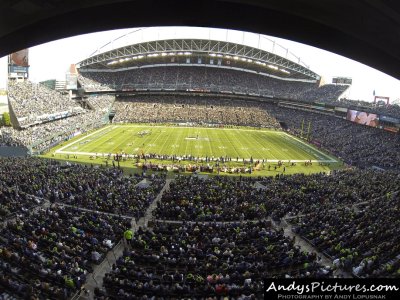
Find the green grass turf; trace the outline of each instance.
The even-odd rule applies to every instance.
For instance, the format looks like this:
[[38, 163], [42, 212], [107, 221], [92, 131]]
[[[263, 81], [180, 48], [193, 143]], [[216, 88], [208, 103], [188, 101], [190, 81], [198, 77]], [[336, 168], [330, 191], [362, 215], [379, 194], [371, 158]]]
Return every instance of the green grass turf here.
[[[77, 137], [53, 149], [44, 156], [64, 160], [70, 155], [69, 160], [89, 163], [106, 164], [101, 153], [115, 153], [123, 151], [129, 154], [152, 153], [171, 155], [189, 155], [201, 157], [219, 157], [224, 156], [232, 157], [232, 161], [227, 165], [236, 166], [243, 166], [243, 159], [267, 159], [264, 170], [255, 171], [252, 175], [257, 176], [275, 175], [283, 172], [283, 168], [274, 171], [277, 160], [284, 160], [298, 161], [296, 166], [287, 166], [285, 173], [304, 173], [325, 172], [342, 167], [342, 163], [334, 157], [321, 151], [299, 139], [281, 131], [244, 128], [212, 128], [133, 125], [110, 125], [85, 135]], [[122, 167], [133, 168], [133, 161], [120, 162]], [[314, 162], [312, 166], [305, 166], [304, 161], [310, 159]], [[160, 161], [150, 160], [155, 163], [171, 164], [171, 161]], [[320, 166], [318, 162], [329, 162], [329, 166]], [[100, 156], [96, 159], [90, 159], [91, 155], [96, 153]], [[141, 137], [139, 133], [144, 131], [152, 132]], [[78, 159], [70, 158], [73, 154], [78, 155]], [[270, 163], [271, 171], [266, 170]], [[187, 164], [194, 162], [181, 162]]]

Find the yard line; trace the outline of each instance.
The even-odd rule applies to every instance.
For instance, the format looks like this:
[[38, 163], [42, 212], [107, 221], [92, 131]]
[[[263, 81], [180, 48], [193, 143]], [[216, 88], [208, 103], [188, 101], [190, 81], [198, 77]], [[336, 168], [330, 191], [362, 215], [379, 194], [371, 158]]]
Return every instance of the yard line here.
[[[146, 135], [142, 141], [142, 149], [144, 153], [144, 154], [149, 153], [154, 153], [154, 151], [153, 146], [156, 145], [157, 145], [156, 142], [159, 138], [161, 135], [161, 133], [160, 133], [155, 137], [153, 136], [153, 132], [151, 135]], [[147, 126], [145, 129], [145, 130], [149, 130]], [[150, 150], [152, 150], [153, 148], [153, 151]]]
[[[108, 128], [112, 128], [112, 130], [114, 129], [113, 126], [107, 126], [105, 127], [100, 129], [92, 133], [77, 140], [64, 146], [59, 149], [55, 151], [55, 153], [59, 153], [60, 152], [64, 149], [73, 145], [87, 138], [104, 130]], [[115, 128], [118, 128], [120, 126], [115, 126]]]
[[[268, 138], [268, 145], [271, 150], [270, 152], [273, 159], [277, 159], [278, 157], [275, 155], [277, 154], [281, 151], [279, 149], [278, 151], [277, 145], [279, 145], [278, 141], [276, 140], [276, 136], [274, 135], [270, 135]], [[272, 161], [274, 160], [268, 159], [268, 161]], [[264, 134], [266, 134], [265, 132]]]
[[205, 153], [205, 155], [209, 157], [213, 156], [213, 152], [211, 144], [214, 141], [209, 134], [209, 132], [207, 131], [205, 131], [209, 142], [208, 141], [208, 145], [209, 153]]
[[[263, 144], [262, 144], [258, 141], [259, 140], [251, 136], [251, 141], [249, 141], [250, 137], [250, 136], [243, 135], [249, 143], [250, 144], [254, 146], [256, 142], [259, 146], [260, 144], [260, 150], [263, 146]], [[264, 156], [265, 155], [261, 150], [261, 152], [256, 149], [255, 150], [255, 151], [257, 154], [258, 155]], [[263, 158], [264, 159], [266, 157], [263, 157]]]
[[[160, 151], [164, 152], [166, 151], [163, 151], [164, 147], [164, 146], [169, 139], [164, 137], [164, 142], [160, 148], [159, 147]], [[155, 139], [158, 140], [158, 138], [162, 136], [162, 134], [164, 133], [160, 132], [158, 137]], [[158, 153], [161, 154], [167, 154], [165, 153]]]
[[[85, 152], [88, 150], [94, 149], [93, 148], [93, 147], [95, 144], [97, 152], [98, 151], [103, 151], [101, 150], [108, 147], [103, 145], [106, 143], [110, 140], [114, 140], [114, 138], [120, 129], [117, 128], [117, 130], [112, 130], [108, 131], [102, 135], [97, 139], [94, 136], [94, 141], [87, 143], [81, 147], [80, 147], [79, 151]], [[113, 132], [112, 134], [110, 133]]]
[[[233, 151], [235, 151], [236, 155], [236, 157], [237, 157], [243, 156], [242, 157], [244, 156], [239, 154], [241, 154], [238, 150], [238, 149], [232, 141], [229, 134], [226, 132], [224, 132], [224, 134], [227, 140], [230, 144]], [[236, 140], [237, 142], [237, 139]], [[225, 152], [226, 154], [226, 151]]]
[[[251, 145], [249, 142], [248, 138], [246, 134], [240, 134], [240, 129], [238, 133], [235, 137], [236, 142], [239, 144], [240, 144], [241, 148], [240, 149], [244, 151], [245, 152], [247, 152], [247, 156], [250, 158], [252, 157], [252, 153], [249, 149]], [[239, 147], [239, 145], [237, 146]]]
[[[185, 141], [185, 148], [184, 155], [185, 155], [189, 154], [187, 152], [187, 148], [189, 144], [189, 143], [186, 139]], [[190, 128], [189, 130], [187, 129], [183, 131], [186, 133], [187, 136], [190, 131]], [[191, 127], [186, 127], [189, 128]]]
[[299, 159], [311, 159], [317, 159], [320, 157], [317, 157], [315, 152], [313, 151], [311, 151], [302, 144], [290, 136], [287, 136], [282, 134], [280, 135], [296, 153]]

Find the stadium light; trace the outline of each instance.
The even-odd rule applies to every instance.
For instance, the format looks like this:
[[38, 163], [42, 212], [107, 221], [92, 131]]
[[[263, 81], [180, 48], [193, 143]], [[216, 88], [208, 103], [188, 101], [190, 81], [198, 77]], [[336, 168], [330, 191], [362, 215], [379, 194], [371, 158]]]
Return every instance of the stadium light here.
[[280, 69], [280, 71], [284, 72], [282, 73], [290, 74], [290, 72], [284, 69]]
[[276, 70], [278, 70], [278, 67], [277, 67], [273, 65], [268, 65], [269, 68]]
[[233, 58], [234, 60], [238, 60], [240, 58], [238, 56], [234, 56]]
[[179, 55], [183, 55], [185, 53], [181, 52], [176, 53]]
[[193, 53], [189, 52], [184, 52], [185, 55], [191, 55]]
[[217, 55], [214, 53], [210, 53], [210, 56], [215, 57]]
[[252, 62], [252, 60], [251, 59], [247, 59], [247, 62]]
[[171, 52], [167, 55], [172, 56], [176, 54], [173, 52]]
[[217, 54], [217, 57], [223, 57], [223, 55], [221, 54]]
[[161, 53], [161, 56], [167, 56], [168, 54], [164, 52], [165, 53]]
[[246, 58], [242, 57], [241, 59], [242, 61], [246, 61]]

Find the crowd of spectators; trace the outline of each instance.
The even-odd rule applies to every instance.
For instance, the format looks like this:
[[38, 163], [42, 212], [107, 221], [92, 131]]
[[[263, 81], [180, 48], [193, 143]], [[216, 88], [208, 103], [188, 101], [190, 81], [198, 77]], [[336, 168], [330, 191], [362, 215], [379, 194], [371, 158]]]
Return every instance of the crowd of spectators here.
[[139, 89], [145, 90], [150, 89], [183, 90], [191, 89], [218, 92], [229, 92], [253, 94], [281, 99], [325, 103], [342, 107], [347, 107], [390, 116], [400, 117], [400, 105], [381, 105], [359, 100], [339, 99], [349, 87], [349, 85], [327, 84], [319, 86], [315, 83], [282, 80], [257, 74], [242, 71], [217, 68], [178, 66], [164, 66], [162, 67], [142, 68], [125, 71], [113, 72], [82, 72], [79, 76], [82, 87], [88, 91], [120, 90]]
[[400, 106], [397, 104], [381, 104], [359, 100], [354, 100], [343, 98], [335, 101], [328, 102], [331, 104], [343, 107], [346, 107], [361, 111], [371, 112], [373, 113], [382, 114], [386, 116], [392, 116], [400, 119]]
[[156, 223], [153, 228], [138, 229], [130, 243], [131, 247], [112, 267], [112, 271], [105, 276], [104, 283], [108, 296], [117, 299], [132, 299], [137, 296], [146, 299], [156, 296], [161, 299], [179, 298], [204, 299], [208, 297], [229, 297], [229, 299], [260, 299], [263, 294], [263, 278], [276, 277], [327, 277], [332, 272], [318, 264], [316, 254], [301, 251], [290, 238], [284, 236], [282, 231], [274, 231], [266, 221], [261, 221], [254, 223], [232, 223], [210, 224], [194, 223], [172, 224]]
[[397, 189], [400, 185], [400, 177], [394, 173], [369, 170], [350, 170], [341, 172], [337, 171], [334, 175], [319, 174], [307, 175], [300, 174], [285, 176], [263, 178], [258, 180], [266, 189], [261, 189], [255, 184], [255, 179], [243, 178], [236, 180], [223, 176], [205, 179], [194, 177], [181, 176], [171, 183], [170, 190], [165, 192], [154, 213], [156, 219], [166, 220], [205, 221], [230, 221], [257, 220], [271, 217], [275, 220], [279, 220], [284, 217], [313, 212], [322, 207], [329, 209], [345, 205], [351, 205], [375, 198]]
[[[314, 101], [318, 96], [323, 96], [325, 101], [332, 100], [337, 100], [344, 90], [344, 86], [334, 85], [330, 85], [326, 88], [322, 87], [321, 91], [316, 83], [282, 80], [258, 74], [235, 70], [219, 68], [179, 66], [180, 67], [166, 66], [161, 67], [142, 68], [116, 72], [81, 72], [80, 77], [82, 87], [89, 91], [93, 91], [98, 87], [100, 91], [107, 87], [117, 90], [144, 89], [204, 90], [216, 92], [229, 92], [254, 94], [284, 99], [293, 99], [297, 100]], [[86, 81], [91, 83], [85, 85]], [[93, 82], [98, 82], [96, 86]]]
[[104, 215], [93, 212], [84, 212], [74, 208], [60, 207], [56, 205], [50, 208], [27, 211], [18, 215], [16, 219], [7, 223], [5, 227], [0, 232], [0, 289], [4, 292], [22, 299], [68, 299], [83, 286], [89, 273], [93, 271], [93, 266], [101, 262], [105, 255], [119, 240], [124, 230], [125, 225], [123, 219], [117, 216]]
[[292, 220], [294, 231], [308, 239], [316, 248], [332, 257], [335, 266], [343, 268], [359, 277], [391, 277], [400, 278], [400, 244], [398, 238], [400, 234], [400, 221], [399, 217], [400, 203], [399, 193], [388, 193], [387, 195], [355, 208], [346, 207], [329, 211], [322, 207], [309, 215]]
[[60, 164], [59, 162], [37, 158], [8, 158], [0, 160], [2, 167], [0, 171], [0, 193], [3, 189], [8, 197], [3, 200], [9, 206], [8, 211], [20, 211], [22, 205], [26, 210], [31, 199], [25, 199], [25, 194], [41, 198], [48, 199], [52, 202], [60, 202], [74, 206], [130, 216], [139, 219], [165, 183], [165, 175], [161, 174], [152, 177], [147, 187], [136, 186], [143, 178], [137, 175], [125, 177], [119, 168], [97, 168], [79, 164]]
[[13, 124], [15, 128], [9, 127], [2, 127], [0, 131], [0, 146], [17, 146], [26, 147], [36, 153], [46, 150], [67, 139], [76, 135], [93, 129], [102, 126], [108, 120], [105, 116], [115, 99], [115, 96], [109, 95], [99, 95], [87, 97], [90, 109], [84, 109], [76, 102], [69, 100], [69, 97], [48, 88], [40, 84], [34, 84], [28, 81], [15, 83], [11, 81], [9, 84], [9, 89], [8, 94], [11, 107], [18, 120], [18, 124]]
[[141, 123], [148, 122], [150, 123], [185, 122], [200, 124], [214, 124], [237, 125], [274, 128], [278, 129], [280, 126], [276, 119], [269, 114], [267, 110], [263, 109], [264, 105], [257, 102], [224, 98], [220, 99], [212, 97], [176, 96], [138, 95], [134, 97], [124, 98], [119, 99], [114, 104], [114, 108], [116, 113], [113, 122], [120, 122]]
[[364, 168], [370, 168], [374, 166], [385, 169], [400, 170], [400, 135], [389, 132], [376, 128], [366, 126], [358, 125], [338, 117], [325, 115], [317, 113], [282, 107], [271, 107], [269, 109], [269, 113], [275, 117], [280, 122], [284, 122], [292, 134], [308, 138], [313, 143], [325, 149], [343, 159], [346, 163]]
[[83, 111], [82, 107], [74, 101], [69, 99], [68, 95], [64, 95], [41, 84], [36, 84], [29, 81], [17, 82], [9, 81], [8, 86], [8, 97], [10, 106], [16, 117], [20, 126], [29, 126], [63, 116], [68, 115], [73, 115]]
[[327, 210], [342, 206], [349, 206], [383, 196], [393, 191], [397, 190], [400, 185], [400, 178], [397, 172], [383, 171], [368, 169], [364, 170], [355, 169], [351, 170], [336, 171], [329, 175], [323, 173], [310, 175], [298, 174], [287, 176], [282, 176], [278, 179], [270, 177], [263, 178], [260, 182], [266, 187], [264, 197], [272, 202], [273, 211], [272, 217], [277, 219], [302, 214], [307, 214], [318, 210], [322, 208]]
[[[105, 83], [103, 84], [98, 81], [93, 80], [90, 76], [82, 76], [82, 74], [79, 74], [78, 77], [78, 81], [81, 87], [85, 89], [85, 90], [89, 92], [92, 91], [110, 91], [114, 90], [110, 87], [108, 86], [112, 83], [111, 82]], [[97, 78], [96, 76], [93, 77]]]
[[[202, 100], [171, 97], [158, 102], [151, 96], [142, 96], [125, 101], [117, 101], [114, 105], [116, 112], [113, 122], [188, 122], [200, 124], [207, 123], [259, 126], [273, 128], [279, 128], [278, 120], [285, 123], [291, 132], [297, 135], [307, 136], [318, 145], [345, 160], [348, 164], [360, 166], [365, 168], [375, 166], [387, 169], [399, 169], [400, 153], [398, 149], [400, 141], [398, 135], [378, 129], [354, 124], [346, 120], [316, 113], [269, 105], [263, 105], [245, 101], [204, 99]], [[1, 128], [0, 144], [32, 147], [39, 150], [47, 148], [68, 138], [78, 132], [83, 132], [101, 126], [104, 122], [103, 115], [93, 110], [83, 114], [34, 126], [23, 130], [18, 130], [5, 127]], [[362, 147], [357, 146], [354, 138], [360, 143]], [[310, 122], [310, 132], [307, 131]], [[303, 121], [305, 125], [301, 131]]]
[[5, 185], [3, 182], [0, 182], [0, 222], [18, 213], [26, 212], [33, 208], [33, 207], [38, 206], [43, 204], [43, 200], [27, 193], [18, 191], [18, 187]]
[[[275, 128], [280, 128], [278, 121], [284, 123], [292, 133], [306, 137], [316, 144], [343, 159], [346, 163], [366, 168], [374, 166], [386, 169], [399, 169], [400, 154], [399, 147], [400, 139], [398, 135], [375, 128], [361, 126], [340, 118], [307, 111], [292, 109], [265, 103], [207, 96], [199, 97], [194, 96], [146, 95], [137, 95], [128, 98], [120, 97], [114, 102], [115, 116], [113, 122], [146, 122], [157, 123], [176, 122], [200, 124], [225, 124]], [[93, 106], [102, 106], [97, 110], [90, 110], [76, 116], [41, 124], [22, 130], [17, 130], [5, 127], [1, 128], [0, 145], [22, 145], [38, 151], [48, 148], [76, 134], [101, 126], [104, 122], [104, 111], [113, 100], [111, 96], [101, 96], [93, 102]]]
[[101, 262], [105, 254], [120, 240], [125, 229], [129, 226], [131, 217], [138, 221], [165, 183], [165, 174], [153, 175], [146, 179], [146, 184], [140, 184], [144, 177], [137, 175], [125, 176], [120, 168], [103, 168], [77, 164], [72, 164], [32, 157], [30, 158], [0, 158], [0, 198], [1, 204], [0, 213], [1, 221], [8, 220], [5, 227], [0, 233], [0, 261], [1, 275], [0, 283], [1, 289], [19, 297], [32, 299], [41, 298], [62, 299], [70, 297], [72, 293], [80, 289], [85, 281], [87, 274], [93, 271], [92, 264]]
[[[182, 297], [201, 298], [214, 296], [235, 299], [258, 299], [263, 293], [262, 279], [268, 277], [333, 277], [332, 269], [321, 265], [316, 254], [302, 251], [294, 243], [294, 239], [285, 236], [283, 230], [272, 229], [270, 219], [279, 223], [282, 218], [290, 219], [294, 226], [294, 230], [332, 258], [335, 266], [352, 272], [357, 276], [398, 277], [400, 265], [398, 237], [399, 231], [398, 209], [400, 198], [395, 192], [400, 185], [399, 173], [356, 169], [308, 176], [301, 174], [263, 178], [178, 176], [171, 182], [154, 211], [155, 218], [147, 228], [139, 228], [128, 242], [128, 246], [104, 279], [104, 291], [97, 291], [99, 298], [166, 297]], [[146, 178], [146, 185], [140, 185], [143, 176], [124, 176], [121, 169], [96, 167], [65, 163], [37, 158], [2, 158], [0, 172], [1, 218], [10, 220], [1, 232], [0, 247], [0, 284], [5, 291], [23, 298], [66, 298], [81, 288], [94, 264], [99, 263], [107, 252], [120, 240], [127, 226], [121, 216], [130, 216], [138, 220], [165, 184], [165, 174], [153, 175]], [[37, 208], [45, 198], [51, 206]]]
[[349, 85], [324, 84], [317, 88], [313, 87], [307, 90], [304, 90], [297, 93], [293, 93], [292, 97], [289, 99], [297, 100], [301, 100], [311, 102], [331, 103], [338, 100], [341, 95], [349, 88]]
[[[281, 231], [272, 229], [270, 219], [278, 222], [290, 217], [295, 231], [333, 259], [334, 265], [364, 277], [400, 277], [399, 211], [400, 197], [396, 192], [400, 184], [399, 168], [400, 164], [400, 136], [374, 128], [357, 125], [339, 118], [255, 102], [225, 98], [147, 95], [120, 99], [114, 103], [116, 122], [180, 122], [225, 124], [280, 128], [278, 121], [284, 123], [293, 134], [302, 136], [342, 158], [347, 162], [366, 169], [336, 171], [331, 174], [295, 175], [265, 178], [177, 176], [164, 193], [153, 214], [155, 221], [148, 228], [140, 228], [129, 242], [128, 247], [104, 279], [105, 292], [109, 297], [125, 299], [140, 297], [229, 297], [235, 299], [259, 299], [263, 293], [262, 279], [268, 277], [332, 277], [332, 270], [319, 264], [316, 253], [303, 252]], [[145, 180], [143, 176], [124, 176], [119, 168], [105, 168], [57, 162], [38, 158], [1, 158], [0, 163], [0, 221], [9, 220], [0, 233], [0, 287], [11, 294], [23, 298], [67, 298], [80, 289], [93, 268], [121, 238], [126, 227], [122, 215], [139, 220], [166, 183], [165, 173], [154, 174]], [[311, 84], [286, 82], [253, 74], [209, 68], [144, 68], [139, 70], [108, 73], [86, 73], [80, 76], [80, 84], [96, 88], [98, 83], [106, 90], [110, 82], [123, 88], [146, 86], [154, 88], [223, 89], [230, 87], [229, 91], [262, 94], [301, 100], [329, 102], [343, 92], [335, 85], [327, 85], [318, 89]], [[92, 109], [81, 114], [19, 130], [2, 127], [0, 143], [46, 148], [75, 134], [101, 125], [103, 116], [114, 100], [114, 96], [96, 96], [86, 98]], [[19, 115], [58, 112], [65, 107], [60, 98], [50, 100], [36, 96], [42, 88], [25, 83], [29, 93], [11, 83], [12, 108]], [[42, 103], [31, 111], [26, 101], [29, 97]], [[391, 170], [386, 172], [369, 169], [372, 165]], [[40, 207], [48, 199], [51, 207]], [[40, 107], [46, 103], [51, 107]]]
[[86, 98], [85, 99], [92, 109], [98, 111], [102, 112], [107, 113], [115, 100], [115, 96], [113, 95], [91, 95]]
[[262, 191], [253, 187], [254, 181], [250, 179], [233, 180], [228, 177], [222, 176], [205, 179], [194, 177], [180, 176], [171, 183], [169, 191], [165, 191], [162, 197], [162, 201], [157, 203], [157, 207], [154, 213], [156, 219], [195, 221], [228, 221], [253, 220], [260, 219], [267, 217], [268, 205], [264, 199]]
[[11, 127], [1, 127], [0, 145], [17, 146], [21, 146], [31, 148], [35, 151], [41, 151], [57, 144], [79, 133], [82, 133], [100, 126], [104, 125], [104, 115], [97, 112], [89, 110], [84, 113], [77, 115], [45, 123], [39, 124], [23, 129], [15, 129]]
[[161, 175], [153, 175], [150, 185], [145, 187], [140, 185], [136, 186], [131, 178], [120, 177], [113, 180], [101, 174], [95, 176], [80, 178], [83, 176], [73, 176], [80, 184], [69, 189], [70, 195], [62, 201], [71, 205], [112, 213], [120, 214], [132, 217], [137, 220], [143, 216], [145, 211], [158, 194], [165, 183], [165, 174], [161, 172]]

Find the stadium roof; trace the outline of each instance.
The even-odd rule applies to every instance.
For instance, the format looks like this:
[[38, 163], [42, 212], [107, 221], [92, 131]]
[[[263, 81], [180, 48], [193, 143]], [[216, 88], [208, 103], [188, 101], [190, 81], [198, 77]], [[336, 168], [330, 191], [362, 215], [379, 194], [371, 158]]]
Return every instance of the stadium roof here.
[[[90, 57], [80, 62], [79, 67], [102, 69], [115, 69], [114, 65], [121, 69], [137, 63], [138, 59], [168, 56], [191, 55], [204, 55], [221, 59], [237, 60], [247, 62], [245, 68], [251, 69], [257, 67], [268, 71], [277, 73], [280, 77], [301, 78], [312, 80], [319, 80], [320, 76], [314, 72], [300, 64], [278, 55], [270, 52], [245, 45], [230, 42], [202, 39], [168, 39], [139, 43], [125, 46], [98, 54]], [[161, 60], [157, 63], [165, 63], [165, 61]], [[150, 64], [154, 64], [154, 59], [152, 59]]]
[[89, 32], [123, 28], [149, 26], [168, 26], [172, 25], [201, 26], [236, 29], [272, 35], [308, 44], [352, 58], [400, 78], [400, 14], [400, 9], [397, 0], [378, 1], [374, 0], [268, 0], [207, 0], [197, 1], [175, 0], [154, 0], [150, 1], [122, 0], [16, 0], [0, 2], [0, 57], [16, 50], [61, 38]]

